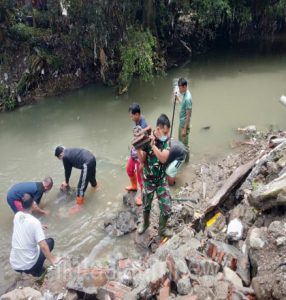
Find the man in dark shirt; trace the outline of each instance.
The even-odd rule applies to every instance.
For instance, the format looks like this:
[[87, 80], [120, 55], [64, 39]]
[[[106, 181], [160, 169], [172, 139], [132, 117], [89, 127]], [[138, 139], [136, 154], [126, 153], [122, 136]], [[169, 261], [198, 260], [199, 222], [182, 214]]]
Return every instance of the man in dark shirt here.
[[96, 175], [96, 160], [94, 155], [89, 151], [85, 149], [79, 148], [65, 148], [61, 146], [57, 146], [55, 150], [55, 156], [59, 159], [63, 161], [65, 172], [65, 182], [63, 182], [62, 187], [66, 188], [69, 187], [69, 181], [71, 174], [72, 168], [81, 169], [81, 173], [77, 188], [77, 192], [76, 205], [72, 208], [70, 212], [73, 213], [77, 213], [84, 203], [84, 194], [89, 182], [94, 188], [97, 186]]
[[175, 185], [175, 178], [179, 169], [180, 169], [185, 159], [187, 154], [187, 150], [185, 146], [182, 142], [176, 140], [172, 140], [168, 158], [166, 164], [167, 168], [166, 171], [168, 183], [171, 186]]
[[44, 193], [48, 192], [53, 187], [53, 181], [51, 177], [47, 177], [41, 182], [26, 182], [18, 183], [12, 186], [9, 190], [7, 194], [7, 202], [15, 214], [19, 211], [23, 211], [23, 207], [22, 203], [24, 194], [28, 194], [32, 197], [34, 201], [33, 206], [33, 211], [46, 215], [48, 214], [48, 212], [39, 208], [39, 204]]

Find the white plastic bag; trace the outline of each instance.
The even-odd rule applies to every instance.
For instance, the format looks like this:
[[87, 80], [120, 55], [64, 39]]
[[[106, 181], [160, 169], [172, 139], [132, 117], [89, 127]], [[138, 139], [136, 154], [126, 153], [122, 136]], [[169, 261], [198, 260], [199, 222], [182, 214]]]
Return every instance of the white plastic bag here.
[[240, 240], [242, 236], [243, 230], [243, 226], [241, 221], [237, 218], [236, 218], [232, 220], [231, 220], [228, 225], [227, 231], [227, 235], [229, 239], [236, 240]]

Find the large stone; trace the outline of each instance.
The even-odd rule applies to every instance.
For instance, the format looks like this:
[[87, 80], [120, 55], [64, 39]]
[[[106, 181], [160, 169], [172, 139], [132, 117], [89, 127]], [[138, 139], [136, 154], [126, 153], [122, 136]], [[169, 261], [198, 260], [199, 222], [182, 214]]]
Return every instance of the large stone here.
[[230, 283], [229, 283], [225, 281], [220, 281], [215, 287], [215, 294], [216, 300], [223, 300], [228, 299], [229, 291], [230, 287]]
[[209, 288], [204, 286], [198, 285], [196, 285], [193, 289], [193, 296], [194, 294], [197, 298], [197, 300], [211, 300], [215, 299], [215, 297], [213, 291]]
[[29, 287], [26, 287], [22, 289], [16, 289], [6, 294], [2, 295], [0, 299], [3, 300], [28, 300], [26, 299], [33, 300], [41, 300], [42, 298], [42, 294], [38, 291], [34, 289]]
[[169, 299], [170, 293], [170, 285], [171, 283], [169, 279], [167, 278], [163, 284], [164, 285], [160, 288], [158, 300], [165, 300]]
[[86, 294], [93, 295], [97, 294], [97, 292], [98, 288], [106, 284], [108, 280], [108, 269], [104, 268], [93, 268], [91, 269], [78, 269], [77, 272], [74, 272], [72, 278], [68, 281], [67, 286], [67, 288], [73, 290], [86, 293]]
[[266, 228], [253, 228], [250, 232], [248, 241], [250, 249], [261, 249], [265, 246], [267, 239], [267, 233]]
[[190, 293], [192, 289], [192, 284], [191, 286], [190, 278], [188, 277], [184, 277], [180, 279], [177, 283], [177, 288], [179, 295], [186, 295]]
[[143, 298], [149, 297], [157, 294], [162, 286], [165, 282], [168, 277], [169, 273], [166, 262], [158, 261], [153, 263], [151, 267], [147, 269], [143, 272], [139, 273], [134, 277], [134, 281], [135, 289], [131, 290], [133, 291], [128, 294], [131, 300], [134, 295], [137, 295]]
[[266, 154], [256, 162], [256, 165], [252, 170], [244, 182], [241, 186], [236, 192], [236, 198], [243, 198], [245, 193], [245, 191], [252, 191], [253, 189], [252, 183], [260, 173], [265, 164], [270, 161], [277, 161], [281, 159], [282, 157], [286, 156], [286, 141], [279, 145], [274, 149], [270, 152]]
[[150, 260], [150, 264], [152, 264], [158, 260], [162, 260], [165, 261], [167, 256], [171, 253], [177, 255], [181, 257], [185, 257], [190, 249], [198, 249], [201, 247], [201, 243], [198, 239], [194, 238], [194, 232], [192, 229], [185, 227], [182, 231], [175, 235], [166, 243], [162, 245], [157, 249], [156, 253], [152, 256]]
[[243, 287], [242, 280], [240, 278], [234, 271], [227, 267], [224, 267], [223, 272], [225, 279], [226, 280], [232, 283], [234, 286]]
[[262, 211], [278, 206], [285, 206], [286, 204], [286, 176], [284, 175], [283, 175], [272, 181], [268, 184], [262, 186], [255, 191], [250, 194], [248, 198], [250, 205], [251, 205], [257, 209]]
[[274, 239], [276, 239], [286, 237], [286, 223], [285, 223], [278, 221], [274, 221], [269, 225], [268, 230], [269, 234], [271, 234]]
[[137, 216], [130, 211], [120, 211], [116, 217], [109, 220], [105, 220], [104, 224], [105, 228], [109, 235], [114, 236], [121, 236], [125, 234], [129, 233], [137, 229], [137, 224], [136, 226], [137, 220]]

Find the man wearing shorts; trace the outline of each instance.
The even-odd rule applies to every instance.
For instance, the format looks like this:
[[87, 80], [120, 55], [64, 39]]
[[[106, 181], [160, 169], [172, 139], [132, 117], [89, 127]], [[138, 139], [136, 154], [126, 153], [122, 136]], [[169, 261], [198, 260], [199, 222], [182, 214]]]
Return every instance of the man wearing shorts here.
[[183, 164], [187, 154], [187, 150], [182, 142], [176, 140], [172, 140], [168, 158], [166, 163], [167, 167], [166, 171], [168, 184], [171, 186], [175, 185], [175, 178], [179, 170]]

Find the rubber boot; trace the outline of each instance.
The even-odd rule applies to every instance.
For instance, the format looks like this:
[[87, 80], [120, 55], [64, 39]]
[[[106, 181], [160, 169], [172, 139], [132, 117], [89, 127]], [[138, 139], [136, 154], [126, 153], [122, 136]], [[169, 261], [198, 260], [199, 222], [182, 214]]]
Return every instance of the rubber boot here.
[[129, 177], [130, 179], [131, 184], [130, 186], [125, 188], [127, 191], [137, 191], [137, 176], [135, 175], [131, 176], [133, 177]]
[[142, 234], [146, 231], [150, 224], [150, 212], [143, 212], [143, 223], [139, 224], [138, 228], [137, 229], [138, 234]]
[[79, 212], [82, 208], [84, 203], [84, 197], [77, 197], [76, 199], [76, 203], [69, 211], [70, 214], [75, 214]]
[[172, 237], [173, 233], [172, 230], [168, 229], [166, 225], [167, 225], [167, 222], [169, 218], [169, 216], [160, 215], [159, 220], [159, 229], [158, 231], [159, 235], [166, 237]]

